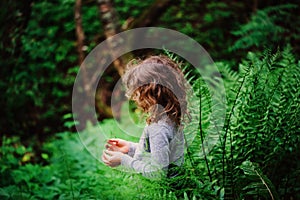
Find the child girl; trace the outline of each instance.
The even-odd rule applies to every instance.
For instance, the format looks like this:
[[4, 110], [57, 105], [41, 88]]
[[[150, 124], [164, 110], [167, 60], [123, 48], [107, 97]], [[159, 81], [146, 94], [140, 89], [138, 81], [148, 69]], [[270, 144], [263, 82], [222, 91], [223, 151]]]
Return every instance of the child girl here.
[[109, 139], [105, 145], [106, 149], [103, 153], [102, 158], [103, 162], [107, 165], [113, 167], [120, 165], [124, 166], [148, 177], [167, 175], [168, 177], [176, 175], [176, 171], [171, 173], [171, 169], [175, 169], [174, 166], [182, 166], [184, 158], [184, 139], [182, 129], [182, 120], [187, 111], [186, 92], [186, 83], [183, 74], [176, 63], [165, 56], [152, 56], [144, 60], [136, 60], [132, 61], [128, 64], [126, 72], [122, 78], [127, 90], [125, 95], [134, 102], [149, 116], [146, 120], [147, 124], [144, 129], [141, 137], [139, 143], [135, 143], [120, 139]]

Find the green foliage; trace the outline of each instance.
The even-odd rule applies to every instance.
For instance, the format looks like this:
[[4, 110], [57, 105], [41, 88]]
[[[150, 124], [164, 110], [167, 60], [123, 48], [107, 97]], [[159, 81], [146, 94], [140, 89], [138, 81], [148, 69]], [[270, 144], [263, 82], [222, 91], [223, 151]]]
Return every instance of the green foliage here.
[[[62, 118], [58, 117], [70, 112], [70, 96], [75, 75], [78, 70], [77, 61], [74, 13], [74, 0], [40, 1], [19, 1], [14, 0], [1, 2], [1, 7], [5, 9], [1, 12], [0, 19], [3, 25], [0, 29], [2, 39], [0, 45], [2, 66], [0, 76], [0, 101], [5, 117], [0, 122], [0, 131], [22, 135], [39, 134], [61, 131], [64, 123]], [[255, 6], [250, 2], [222, 1], [209, 1], [199, 0], [171, 2], [170, 5], [159, 19], [154, 19], [155, 26], [161, 26], [179, 31], [192, 37], [209, 51], [213, 58], [220, 60], [237, 70], [236, 66], [230, 63], [237, 63], [246, 52], [241, 50], [257, 49], [261, 50], [263, 46], [273, 47], [282, 46], [287, 42], [291, 43], [296, 52], [299, 52], [299, 15], [297, 15], [299, 8], [296, 3], [286, 4], [262, 2]], [[99, 17], [97, 3], [92, 1], [83, 2], [82, 11], [83, 27], [85, 34], [85, 45], [86, 53], [90, 52], [101, 40], [105, 39]], [[136, 19], [156, 1], [125, 1], [115, 0], [114, 5], [119, 14], [121, 25], [132, 17]], [[240, 50], [233, 53], [227, 50], [233, 49]]]
[[114, 0], [114, 4], [117, 11], [118, 12], [121, 19], [121, 23], [123, 24], [124, 23], [130, 18], [136, 19], [143, 14], [141, 13], [146, 10], [146, 8], [150, 6], [154, 1], [153, 0], [147, 1], [140, 1], [136, 0], [126, 1], [118, 0]]
[[[16, 40], [17, 43], [14, 49], [7, 49], [2, 45], [1, 50], [6, 50], [9, 57], [1, 59], [7, 64], [1, 74], [3, 78], [0, 80], [1, 94], [0, 100], [5, 117], [0, 122], [0, 132], [12, 133], [24, 136], [34, 133], [39, 135], [43, 135], [63, 130], [63, 118], [59, 116], [72, 112], [70, 107], [72, 87], [78, 70], [77, 59], [74, 14], [74, 1], [64, 0], [60, 0], [55, 2], [45, 1], [32, 2], [26, 23], [26, 27], [22, 28], [22, 34], [12, 32], [9, 38]], [[85, 29], [87, 51], [90, 51], [96, 44], [94, 35], [101, 32], [101, 27], [97, 9], [97, 6], [88, 5], [83, 7], [83, 25]], [[22, 10], [18, 12], [26, 12]]]
[[[16, 144], [20, 145], [17, 138], [12, 139], [4, 138], [4, 142], [1, 147], [1, 172], [0, 197], [5, 200], [8, 199], [177, 199], [174, 192], [167, 191], [165, 186], [158, 182], [147, 179], [138, 174], [124, 172], [119, 169], [113, 170], [97, 160], [90, 154], [82, 143], [77, 134], [68, 132], [56, 134], [56, 137], [44, 144], [42, 149], [48, 163], [47, 165], [42, 165], [22, 162], [22, 156], [31, 150], [22, 146], [15, 148]], [[116, 125], [114, 120], [108, 120], [101, 125], [108, 127], [115, 133], [117, 137], [122, 137], [119, 130]], [[93, 137], [98, 127], [89, 127], [85, 133]], [[95, 144], [99, 148], [104, 148], [98, 144]]]
[[[114, 170], [107, 167], [98, 161], [100, 154], [94, 158], [89, 152], [102, 150], [104, 142], [99, 139], [98, 127], [89, 126], [81, 134], [81, 141], [76, 134], [67, 132], [58, 134], [51, 140], [46, 142], [38, 155], [33, 152], [32, 148], [22, 145], [17, 137], [9, 138], [3, 136], [1, 150], [1, 176], [0, 195], [1, 199], [117, 199], [257, 199], [299, 198], [299, 164], [296, 158], [299, 154], [299, 122], [300, 115], [299, 88], [300, 76], [299, 69], [300, 65], [291, 52], [291, 48], [287, 47], [283, 51], [279, 51], [274, 54], [267, 51], [262, 55], [249, 53], [248, 57], [240, 66], [239, 74], [230, 70], [227, 65], [220, 63], [216, 64], [221, 70], [227, 90], [231, 89], [233, 93], [227, 94], [228, 102], [228, 107], [225, 126], [220, 129], [211, 129], [207, 128], [215, 121], [212, 114], [216, 102], [211, 101], [211, 94], [206, 82], [198, 75], [187, 75], [190, 79], [194, 93], [189, 103], [192, 119], [186, 124], [185, 137], [188, 146], [185, 158], [185, 164], [180, 170], [180, 176], [164, 181], [158, 181], [147, 179], [138, 174]], [[129, 140], [136, 141], [136, 136], [123, 135], [121, 130], [113, 120], [105, 120], [101, 125], [107, 137], [119, 137]], [[210, 152], [203, 152], [204, 138], [208, 136], [208, 131], [215, 131], [219, 141]], [[122, 127], [131, 132], [141, 132], [131, 127], [127, 119], [121, 119]], [[43, 164], [38, 164], [34, 159], [40, 155]], [[188, 70], [188, 66], [183, 65], [183, 70]], [[65, 115], [66, 121], [70, 115]]]
[[[249, 2], [200, 0], [173, 2], [160, 19], [154, 20], [156, 25], [177, 30], [190, 36], [206, 48], [215, 60], [224, 60], [216, 63], [221, 73], [225, 85], [228, 109], [224, 128], [214, 122], [219, 113], [213, 113], [219, 102], [212, 102], [209, 87], [200, 75], [188, 65], [182, 66], [195, 94], [190, 96], [189, 109], [193, 120], [187, 122], [185, 130], [185, 139], [187, 143], [185, 163], [180, 176], [166, 182], [157, 182], [146, 179], [137, 174], [126, 173], [106, 167], [91, 156], [74, 133], [66, 132], [56, 135], [41, 146], [39, 142], [33, 146], [28, 140], [34, 141], [54, 132], [75, 128], [71, 114], [70, 101], [73, 82], [78, 69], [74, 17], [74, 0], [33, 1], [2, 1], [0, 19], [2, 25], [0, 29], [1, 43], [0, 104], [3, 112], [0, 122], [1, 143], [0, 152], [0, 199], [244, 199], [300, 199], [300, 170], [298, 158], [300, 154], [299, 135], [300, 104], [299, 100], [300, 66], [298, 59], [299, 51], [299, 7], [294, 0], [287, 4], [265, 1], [257, 1], [257, 6]], [[87, 53], [104, 38], [98, 14], [97, 2], [85, 1], [82, 8], [83, 26], [86, 37], [85, 42]], [[116, 0], [114, 5], [119, 13], [121, 24], [131, 17], [137, 18], [155, 1], [126, 1]], [[112, 120], [105, 120], [102, 125], [111, 136], [134, 140], [133, 138], [118, 134], [120, 130]], [[97, 128], [88, 126], [87, 130], [83, 131], [85, 136], [97, 150]], [[204, 150], [205, 138], [210, 134], [217, 136], [218, 142], [210, 152]], [[237, 65], [239, 61], [250, 49], [247, 58]], [[137, 123], [141, 119], [132, 113], [134, 119]], [[289, 42], [294, 50], [289, 46], [279, 52]], [[131, 132], [140, 131], [127, 127]], [[262, 52], [265, 47], [272, 50]], [[126, 126], [126, 120], [122, 120], [122, 124]], [[213, 125], [217, 129], [208, 129]]]
[[[299, 198], [297, 178], [299, 174], [299, 164], [292, 158], [299, 154], [299, 147], [298, 143], [300, 135], [299, 119], [300, 119], [299, 98], [300, 66], [293, 55], [291, 47], [287, 46], [283, 51], [272, 52], [266, 51], [262, 54], [249, 53], [248, 57], [240, 65], [239, 73], [235, 72], [225, 63], [216, 63], [221, 72], [226, 89], [228, 106], [224, 128], [209, 129], [209, 125], [218, 126], [214, 121], [212, 108], [217, 106], [218, 102], [211, 102], [212, 96], [206, 82], [194, 72], [190, 73], [189, 65], [182, 68], [191, 84], [194, 95], [189, 95], [189, 108], [192, 119], [185, 125], [185, 138], [187, 146], [185, 170], [183, 175], [176, 180], [181, 187], [177, 195], [183, 197], [183, 191], [190, 198], [194, 197], [207, 199], [226, 198], [242, 199], [246, 198], [265, 199], [277, 199], [284, 197]], [[209, 134], [218, 136], [219, 141], [211, 152], [205, 152], [206, 143], [205, 139]], [[173, 59], [174, 55], [167, 53]]]
[[177, 4], [172, 4], [159, 20], [159, 26], [161, 26], [179, 31], [193, 38], [207, 50], [214, 59], [231, 60], [235, 56], [229, 54], [228, 49], [234, 42], [234, 38], [231, 36], [230, 31], [235, 29], [241, 22], [244, 16], [238, 15], [236, 13], [241, 13], [246, 10], [243, 4], [233, 1], [222, 2], [216, 1], [208, 1], [198, 0], [190, 1], [184, 0]]
[[[299, 185], [296, 181], [299, 171], [299, 164], [292, 158], [299, 154], [300, 129], [299, 125], [300, 113], [299, 91], [300, 75], [300, 66], [293, 55], [291, 47], [287, 46], [284, 50], [274, 53], [267, 51], [262, 54], [249, 53], [248, 58], [241, 63], [239, 73], [232, 71], [228, 64], [217, 63], [223, 78], [226, 89], [228, 106], [224, 128], [209, 129], [209, 125], [218, 126], [214, 121], [212, 108], [217, 106], [218, 102], [211, 102], [212, 97], [206, 82], [193, 72], [191, 77], [187, 70], [187, 77], [192, 85], [194, 95], [189, 95], [190, 101], [189, 108], [193, 119], [186, 124], [185, 137], [187, 145], [186, 166], [188, 173], [182, 176], [180, 180], [187, 180], [188, 184], [181, 181], [182, 191], [185, 191], [189, 198], [193, 198], [194, 190], [185, 190], [185, 188], [195, 188], [198, 199], [202, 193], [198, 191], [204, 191], [206, 199], [219, 197], [241, 199], [247, 198], [264, 199], [277, 199], [284, 197], [299, 198]], [[209, 136], [208, 133], [219, 136], [219, 141], [211, 152], [204, 152], [206, 145], [204, 138]], [[189, 68], [183, 66], [183, 70]], [[204, 190], [201, 186], [206, 186]]]
[[[283, 4], [281, 5], [267, 7], [252, 14], [251, 19], [244, 25], [240, 26], [238, 30], [232, 32], [234, 35], [239, 37], [239, 38], [230, 49], [233, 50], [257, 48], [261, 49], [265, 47], [272, 48], [270, 47], [276, 48], [292, 41], [299, 38], [298, 34], [289, 35], [290, 30], [292, 15], [293, 15], [291, 11], [296, 9], [298, 6], [294, 4]], [[295, 25], [295, 31], [298, 32], [300, 31], [299, 26]]]
[[[298, 166], [292, 157], [299, 153], [299, 147], [296, 141], [299, 140], [299, 101], [299, 81], [300, 79], [299, 66], [291, 52], [291, 48], [287, 47], [283, 52], [278, 52], [274, 54], [267, 52], [262, 56], [249, 53], [248, 58], [241, 66], [241, 77], [238, 81], [234, 90], [236, 95], [235, 98], [229, 100], [231, 105], [225, 126], [221, 150], [219, 153], [216, 149], [215, 155], [222, 152], [222, 162], [223, 168], [222, 173], [224, 186], [229, 195], [245, 194], [245, 188], [249, 189], [254, 185], [248, 186], [242, 186], [245, 182], [241, 180], [241, 175], [237, 167], [243, 165], [244, 161], [249, 160], [258, 164], [262, 170], [264, 179], [272, 181], [276, 188], [280, 196], [294, 196], [294, 198], [298, 198], [296, 191], [299, 185], [294, 182], [294, 189], [289, 193], [281, 193], [286, 190], [282, 184], [290, 175], [291, 171], [297, 170]], [[263, 194], [260, 198], [264, 198]]]
[[[245, 125], [253, 127], [252, 129], [247, 129], [249, 139], [262, 147], [252, 147], [254, 151], [253, 161], [263, 164], [262, 170], [271, 169], [267, 174], [275, 184], [279, 184], [289, 174], [291, 169], [284, 165], [280, 165], [277, 163], [288, 163], [293, 166], [293, 170], [297, 170], [297, 165], [293, 159], [293, 156], [300, 152], [296, 141], [299, 140], [299, 92], [299, 66], [291, 52], [291, 48], [287, 47], [283, 52], [272, 56], [266, 56], [261, 63], [260, 73], [252, 77], [253, 81], [260, 80], [256, 83], [252, 82], [252, 88], [256, 91], [253, 99], [248, 103], [249, 107], [242, 110], [248, 118], [240, 121], [241, 126]], [[252, 133], [256, 133], [257, 137], [249, 137]], [[255, 111], [256, 116], [247, 114]], [[280, 171], [287, 173], [279, 176]], [[258, 154], [263, 151], [265, 155]], [[268, 148], [263, 145], [268, 143]], [[295, 188], [300, 187], [295, 184]], [[250, 83], [248, 88], [251, 88]], [[259, 78], [253, 78], [256, 76]]]
[[244, 194], [241, 194], [242, 198], [249, 197], [258, 198], [262, 197], [266, 199], [279, 199], [279, 197], [272, 182], [264, 175], [262, 173], [260, 169], [251, 162], [249, 161], [244, 161], [241, 165], [240, 167], [243, 171], [244, 175], [244, 181], [240, 183], [248, 185], [243, 188]]

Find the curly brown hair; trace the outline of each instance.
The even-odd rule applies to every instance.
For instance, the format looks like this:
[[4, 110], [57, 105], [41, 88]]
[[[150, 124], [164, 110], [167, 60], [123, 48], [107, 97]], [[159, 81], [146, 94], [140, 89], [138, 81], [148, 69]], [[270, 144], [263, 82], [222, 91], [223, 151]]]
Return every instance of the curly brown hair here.
[[180, 126], [182, 118], [187, 113], [186, 88], [186, 82], [184, 76], [177, 63], [176, 63], [168, 57], [163, 55], [151, 56], [144, 60], [135, 59], [128, 63], [126, 71], [122, 78], [127, 90], [126, 95], [128, 98], [136, 102], [137, 106], [141, 108], [145, 112], [151, 114], [147, 119], [147, 123], [150, 124], [159, 120], [166, 114], [177, 126]]

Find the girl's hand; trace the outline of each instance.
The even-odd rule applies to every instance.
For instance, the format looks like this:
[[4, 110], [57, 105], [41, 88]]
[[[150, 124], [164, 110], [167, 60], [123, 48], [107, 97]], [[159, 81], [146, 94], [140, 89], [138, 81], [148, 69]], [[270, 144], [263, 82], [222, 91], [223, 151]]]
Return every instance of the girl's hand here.
[[114, 138], [115, 139], [110, 139], [108, 140], [106, 145], [105, 146], [106, 149], [111, 151], [120, 152], [127, 154], [129, 150], [130, 146], [129, 142], [125, 140]]
[[124, 154], [120, 152], [111, 151], [107, 150], [105, 150], [102, 155], [102, 160], [106, 165], [111, 167], [115, 167], [121, 164], [121, 156]]

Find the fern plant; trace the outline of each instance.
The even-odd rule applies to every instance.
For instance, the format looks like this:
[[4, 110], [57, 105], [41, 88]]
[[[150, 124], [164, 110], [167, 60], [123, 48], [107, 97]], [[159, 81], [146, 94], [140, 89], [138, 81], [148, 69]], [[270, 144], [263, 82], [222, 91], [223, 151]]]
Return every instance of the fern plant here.
[[[191, 199], [194, 194], [198, 198], [206, 198], [247, 199], [251, 198], [260, 199], [299, 198], [299, 185], [297, 181], [299, 174], [299, 166], [293, 157], [299, 154], [300, 128], [299, 124], [300, 114], [300, 69], [300, 65], [293, 56], [291, 47], [287, 46], [283, 51], [272, 52], [267, 50], [262, 54], [249, 53], [247, 59], [241, 63], [239, 73], [232, 71], [228, 65], [217, 63], [223, 77], [226, 88], [228, 108], [224, 126], [220, 128], [214, 129], [219, 137], [219, 141], [211, 152], [205, 152], [205, 139], [209, 134], [209, 126], [213, 125], [212, 112], [216, 102], [211, 101], [212, 97], [209, 88], [203, 78], [193, 72], [187, 73], [189, 68], [185, 67], [188, 79], [192, 85], [194, 95], [189, 96], [190, 100], [189, 109], [193, 119], [186, 125], [185, 134], [187, 142], [186, 167], [188, 171], [181, 177], [182, 189]], [[205, 186], [207, 197], [203, 197], [204, 192], [200, 189]]]
[[[229, 50], [252, 49], [261, 49], [266, 46], [275, 48], [279, 45], [286, 43], [299, 38], [296, 33], [294, 36], [289, 34], [290, 27], [290, 23], [289, 19], [292, 19], [292, 15], [290, 11], [295, 10], [298, 6], [294, 4], [283, 4], [281, 5], [267, 7], [254, 13], [246, 24], [240, 26], [238, 30], [232, 32], [232, 34], [238, 37], [238, 38], [234, 44]], [[292, 29], [297, 32], [299, 32], [299, 28], [297, 27]]]
[[279, 198], [274, 186], [271, 181], [267, 178], [255, 164], [249, 161], [245, 161], [241, 164], [240, 168], [243, 172], [244, 173], [243, 180], [244, 178], [244, 183], [240, 183], [244, 185], [245, 185], [246, 182], [248, 184], [242, 189], [243, 191], [241, 198], [245, 198], [250, 197], [258, 199], [262, 197], [266, 199], [278, 200]]
[[[223, 163], [226, 171], [223, 178], [231, 196], [236, 196], [243, 193], [245, 187], [240, 184], [240, 172], [236, 167], [241, 166], [244, 161], [249, 160], [259, 164], [264, 174], [271, 180], [278, 190], [282, 190], [279, 186], [281, 181], [288, 175], [282, 172], [288, 172], [291, 166], [295, 171], [297, 167], [293, 160], [290, 160], [291, 156], [299, 153], [299, 147], [298, 143], [300, 136], [300, 128], [299, 124], [300, 114], [300, 95], [299, 91], [300, 75], [299, 71], [300, 67], [291, 52], [291, 47], [286, 47], [283, 52], [279, 52], [272, 54], [267, 50], [262, 57], [249, 52], [248, 59], [241, 66], [242, 76], [241, 80], [237, 82], [236, 97], [230, 111], [227, 126], [224, 131], [224, 138], [227, 138], [223, 152], [225, 154]], [[292, 166], [283, 165], [283, 163], [288, 163]]]

